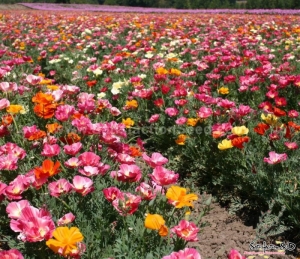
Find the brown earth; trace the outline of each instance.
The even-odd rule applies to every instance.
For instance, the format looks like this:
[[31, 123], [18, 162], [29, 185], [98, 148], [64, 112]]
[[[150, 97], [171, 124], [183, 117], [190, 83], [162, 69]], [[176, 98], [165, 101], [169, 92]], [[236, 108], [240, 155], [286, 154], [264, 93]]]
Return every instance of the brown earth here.
[[[238, 217], [234, 215], [230, 215], [228, 211], [220, 206], [217, 202], [212, 202], [208, 213], [202, 218], [201, 222], [206, 224], [200, 231], [199, 236], [198, 234], [199, 241], [194, 243], [190, 243], [190, 246], [195, 248], [201, 253], [201, 259], [226, 259], [228, 254], [231, 249], [237, 249], [243, 256], [245, 252], [250, 252], [249, 245], [256, 237], [256, 233], [253, 226], [248, 226]], [[257, 259], [261, 258], [278, 259], [298, 259], [300, 258], [292, 255], [254, 255], [246, 254], [246, 259]], [[202, 210], [203, 206], [200, 200], [196, 205], [192, 217], [196, 218]], [[278, 237], [265, 241], [268, 245], [272, 244], [276, 245], [276, 240], [288, 241], [283, 237]], [[262, 244], [262, 241], [258, 241], [257, 244]], [[296, 249], [299, 253], [299, 248]]]

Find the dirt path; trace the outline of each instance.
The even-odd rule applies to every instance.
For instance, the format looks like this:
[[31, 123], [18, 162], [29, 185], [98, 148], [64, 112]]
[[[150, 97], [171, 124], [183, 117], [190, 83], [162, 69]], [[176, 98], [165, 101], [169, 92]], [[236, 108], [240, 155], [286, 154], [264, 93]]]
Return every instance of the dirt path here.
[[30, 8], [17, 4], [0, 4], [0, 11], [5, 10], [29, 10]]
[[[256, 236], [255, 229], [251, 226], [246, 226], [241, 219], [236, 216], [230, 215], [226, 209], [221, 207], [218, 203], [213, 202], [210, 206], [210, 211], [203, 217], [201, 222], [205, 222], [208, 224], [200, 231], [198, 239], [200, 241], [190, 244], [191, 246], [197, 248], [201, 255], [201, 259], [227, 259], [228, 252], [232, 249], [238, 250], [243, 256], [245, 252], [250, 252], [249, 247], [250, 243], [254, 240]], [[253, 255], [246, 255], [246, 259], [296, 259], [296, 257], [291, 255]], [[195, 207], [194, 218], [201, 210], [201, 205], [197, 204]], [[280, 236], [272, 241], [267, 241], [268, 245], [272, 244], [277, 245], [275, 240], [281, 240]], [[264, 242], [260, 241], [256, 244], [261, 244]]]

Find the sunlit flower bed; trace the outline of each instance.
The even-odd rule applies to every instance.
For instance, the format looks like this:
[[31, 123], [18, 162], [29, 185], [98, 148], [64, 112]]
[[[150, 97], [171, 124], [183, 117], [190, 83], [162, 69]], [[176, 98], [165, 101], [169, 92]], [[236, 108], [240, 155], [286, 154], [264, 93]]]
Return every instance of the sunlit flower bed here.
[[[296, 16], [164, 14], [26, 12], [0, 13], [0, 105], [1, 115], [0, 138], [0, 256], [11, 258], [165, 258], [201, 258], [201, 252], [189, 246], [189, 242], [198, 241], [202, 218], [211, 202], [198, 194], [205, 190], [212, 191], [224, 199], [238, 202], [240, 206], [266, 210], [271, 201], [274, 215], [283, 214], [282, 220], [272, 227], [277, 231], [290, 227], [299, 228], [300, 203], [299, 198], [299, 108], [300, 78], [299, 67], [300, 17]], [[193, 209], [197, 200], [203, 203], [203, 211], [195, 216]], [[233, 249], [228, 257], [242, 256]]]

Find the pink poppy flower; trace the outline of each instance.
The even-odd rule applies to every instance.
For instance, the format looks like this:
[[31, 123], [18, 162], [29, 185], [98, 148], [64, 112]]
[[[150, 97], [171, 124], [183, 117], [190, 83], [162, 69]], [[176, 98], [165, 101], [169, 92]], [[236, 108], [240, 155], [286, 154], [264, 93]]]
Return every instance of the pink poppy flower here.
[[75, 155], [81, 150], [82, 146], [83, 145], [79, 142], [75, 142], [77, 143], [74, 143], [70, 145], [66, 145], [63, 147], [64, 151], [66, 154], [74, 156]]
[[177, 115], [178, 115], [179, 111], [179, 110], [175, 108], [169, 107], [170, 108], [167, 108], [166, 107], [165, 112], [168, 116], [173, 117]]
[[0, 158], [0, 170], [16, 170], [18, 168], [17, 161], [18, 163], [18, 158], [12, 154], [7, 154], [9, 155], [1, 155]]
[[235, 103], [232, 101], [230, 101], [226, 99], [220, 99], [222, 100], [218, 101], [217, 106], [221, 107], [225, 109], [229, 109], [235, 107]]
[[71, 168], [77, 168], [77, 167], [81, 166], [81, 162], [80, 161], [77, 157], [75, 157], [68, 159], [64, 164], [66, 167]]
[[24, 209], [22, 208], [29, 207], [30, 205], [30, 203], [26, 200], [22, 200], [18, 202], [12, 202], [7, 205], [6, 210], [7, 213], [9, 218], [16, 219], [20, 218], [21, 212]]
[[43, 149], [41, 153], [41, 155], [49, 157], [57, 156], [60, 152], [60, 148], [58, 144], [52, 144], [54, 145], [48, 144], [44, 144]]
[[186, 123], [187, 119], [186, 117], [181, 117], [179, 118], [174, 122], [178, 125], [182, 125]]
[[40, 83], [41, 82], [43, 78], [39, 76], [37, 76], [30, 74], [32, 75], [28, 75], [26, 78], [26, 80], [29, 84], [33, 85], [36, 85]]
[[233, 249], [229, 252], [228, 257], [228, 259], [246, 259], [246, 257], [242, 256], [237, 250]]
[[177, 174], [173, 171], [171, 171], [161, 166], [158, 166], [154, 168], [153, 173], [149, 175], [152, 180], [157, 184], [161, 186], [163, 186], [176, 183], [179, 177], [179, 174]]
[[148, 121], [150, 123], [154, 123], [158, 121], [160, 117], [160, 115], [159, 114], [155, 114], [153, 115], [152, 115]]
[[127, 154], [121, 153], [122, 154], [118, 154], [116, 158], [116, 161], [122, 164], [135, 164], [135, 158]]
[[103, 193], [107, 201], [112, 202], [116, 199], [117, 199], [117, 198], [121, 192], [117, 187], [111, 187], [103, 189]]
[[5, 99], [7, 98], [2, 98], [0, 101], [0, 110], [7, 108], [10, 104], [9, 100]]
[[271, 151], [270, 153], [269, 151], [269, 156], [267, 159], [265, 156], [264, 161], [265, 162], [269, 164], [276, 164], [286, 160], [287, 158], [287, 154], [283, 153], [284, 154], [278, 154], [273, 151]]
[[158, 191], [156, 191], [148, 184], [144, 182], [143, 182], [134, 190], [141, 196], [143, 200], [151, 200], [155, 198]]
[[83, 194], [81, 195], [85, 196], [91, 192], [94, 191], [93, 182], [92, 180], [86, 177], [79, 176], [75, 176], [73, 179], [73, 183], [72, 188], [78, 193]]
[[298, 149], [298, 144], [295, 142], [284, 142], [284, 144], [287, 148], [291, 150], [295, 150]]
[[1, 250], [0, 253], [0, 258], [5, 259], [24, 259], [23, 255], [21, 254], [19, 250], [15, 249], [11, 249], [6, 251], [5, 250]]
[[79, 112], [84, 113], [86, 112], [89, 113], [95, 110], [95, 105], [94, 94], [82, 93], [81, 92], [78, 96], [78, 101], [77, 105], [78, 109]]
[[98, 167], [92, 166], [85, 166], [77, 171], [81, 172], [80, 173], [84, 175], [89, 177], [98, 175], [99, 174], [99, 170]]
[[69, 193], [72, 189], [72, 185], [65, 179], [59, 179], [59, 180], [55, 182], [51, 182], [48, 186], [49, 191], [51, 196], [58, 197], [62, 194], [64, 194]]
[[183, 250], [181, 250], [177, 252], [173, 252], [169, 255], [163, 257], [162, 259], [188, 259], [201, 259], [201, 257], [197, 250], [192, 248], [186, 248]]
[[299, 112], [295, 110], [292, 110], [288, 111], [288, 117], [293, 118], [297, 118], [299, 116]]
[[172, 228], [171, 231], [181, 238], [187, 241], [193, 242], [198, 241], [197, 235], [199, 231], [199, 228], [192, 222], [187, 221], [185, 220], [181, 220], [178, 225]]
[[66, 225], [74, 221], [75, 219], [75, 217], [71, 212], [64, 215], [64, 216], [57, 221], [57, 225], [59, 226]]
[[18, 175], [13, 181], [9, 183], [9, 185], [5, 188], [5, 192], [4, 193], [8, 199], [13, 200], [15, 200], [22, 199], [22, 198], [21, 194], [28, 189], [31, 183], [31, 179], [28, 177], [24, 175]]
[[26, 151], [18, 146], [14, 143], [11, 143], [9, 142], [0, 147], [0, 155], [5, 154], [11, 154], [15, 156], [20, 159], [21, 159], [25, 158], [26, 154]]
[[55, 229], [54, 223], [50, 214], [47, 210], [43, 209], [38, 209], [31, 206], [27, 206], [22, 209], [20, 216], [17, 220], [11, 220], [10, 225], [11, 229], [15, 232], [20, 232], [18, 238], [24, 242], [36, 242], [40, 241], [47, 240], [52, 237], [52, 233]]
[[112, 203], [112, 204], [114, 207], [119, 213], [122, 216], [132, 215], [135, 211], [137, 211], [139, 205], [141, 201], [142, 200], [140, 196], [137, 196], [130, 193], [123, 193], [121, 192], [118, 196]]
[[78, 158], [82, 166], [97, 166], [99, 163], [101, 158], [99, 156], [92, 152], [85, 152], [80, 155], [79, 156]]
[[159, 153], [157, 152], [153, 152], [155, 153], [152, 153], [151, 157], [147, 156], [147, 154], [145, 153], [142, 154], [142, 157], [147, 164], [153, 168], [155, 168], [157, 166], [161, 166], [167, 163], [168, 161], [168, 159], [164, 157]]
[[200, 117], [198, 118], [205, 119], [211, 116], [213, 113], [212, 109], [204, 106], [202, 107], [201, 107], [197, 113], [197, 115]]
[[121, 164], [120, 166], [120, 170], [118, 171], [112, 171], [110, 175], [111, 177], [123, 182], [138, 182], [141, 178], [142, 176], [140, 168], [136, 165]]
[[66, 121], [75, 113], [75, 109], [74, 106], [68, 105], [59, 105], [55, 112], [55, 118], [60, 121]]

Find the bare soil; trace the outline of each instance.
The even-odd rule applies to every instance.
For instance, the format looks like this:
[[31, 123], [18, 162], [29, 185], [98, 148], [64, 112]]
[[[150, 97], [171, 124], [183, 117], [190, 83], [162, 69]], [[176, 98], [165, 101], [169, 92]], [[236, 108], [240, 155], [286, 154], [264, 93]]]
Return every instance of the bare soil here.
[[[206, 222], [206, 226], [201, 229], [199, 235], [199, 241], [194, 243], [190, 243], [190, 247], [195, 247], [200, 253], [202, 259], [226, 259], [228, 254], [231, 249], [235, 249], [238, 251], [248, 259], [257, 259], [262, 258], [275, 259], [300, 259], [300, 258], [295, 255], [266, 255], [244, 254], [244, 252], [250, 252], [249, 245], [256, 237], [255, 229], [251, 226], [247, 226], [242, 220], [242, 219], [234, 215], [230, 215], [226, 209], [221, 207], [218, 202], [212, 202], [208, 213], [202, 218], [201, 222]], [[202, 210], [203, 206], [200, 201], [196, 205], [192, 217], [196, 218]], [[277, 245], [275, 241], [282, 241], [284, 242], [289, 241], [284, 237], [277, 237], [266, 241], [268, 245], [272, 244]], [[257, 244], [262, 244], [264, 241], [258, 241]], [[294, 251], [299, 253], [299, 247]]]

